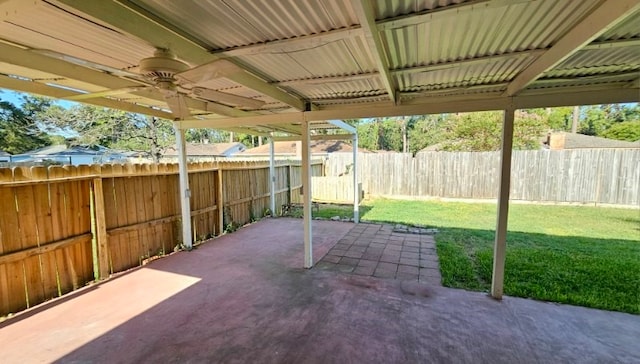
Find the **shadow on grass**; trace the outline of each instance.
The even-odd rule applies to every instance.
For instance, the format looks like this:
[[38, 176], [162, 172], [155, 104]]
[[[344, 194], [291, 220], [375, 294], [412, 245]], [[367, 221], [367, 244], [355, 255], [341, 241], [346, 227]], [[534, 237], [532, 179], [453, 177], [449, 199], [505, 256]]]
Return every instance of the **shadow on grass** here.
[[[509, 232], [507, 238], [507, 247], [504, 291], [506, 295], [530, 298], [609, 310], [640, 314], [640, 241], [603, 239], [575, 236], [558, 236], [533, 233]], [[451, 228], [441, 228], [436, 237], [437, 247], [444, 286], [487, 292], [490, 288], [493, 259], [493, 248], [494, 232], [489, 230]]]

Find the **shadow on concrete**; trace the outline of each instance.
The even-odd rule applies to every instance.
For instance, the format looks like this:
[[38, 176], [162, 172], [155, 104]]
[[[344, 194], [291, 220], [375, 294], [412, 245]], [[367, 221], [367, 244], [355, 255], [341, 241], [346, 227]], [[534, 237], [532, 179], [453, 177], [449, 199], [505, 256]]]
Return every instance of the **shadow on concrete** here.
[[[635, 340], [640, 334], [640, 316], [510, 298], [497, 302], [481, 293], [431, 286], [416, 282], [354, 276], [314, 269], [302, 270], [302, 224], [297, 219], [276, 219], [263, 221], [203, 245], [194, 251], [175, 254], [103, 285], [99, 289], [0, 330], [0, 354], [7, 362], [34, 361], [113, 363], [165, 362], [248, 363], [319, 363], [492, 362], [632, 362], [640, 359], [640, 351]], [[353, 224], [319, 221], [314, 223], [316, 261], [352, 228]]]

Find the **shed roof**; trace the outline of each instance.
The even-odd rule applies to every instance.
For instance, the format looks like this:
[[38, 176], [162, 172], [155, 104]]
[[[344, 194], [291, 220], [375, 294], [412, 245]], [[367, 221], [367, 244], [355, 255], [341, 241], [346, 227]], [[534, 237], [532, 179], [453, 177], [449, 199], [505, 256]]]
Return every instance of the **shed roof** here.
[[[353, 152], [353, 146], [343, 141], [315, 140], [310, 143], [311, 154], [329, 153], [344, 152]], [[274, 154], [297, 155], [297, 141], [278, 141], [274, 143]], [[243, 152], [242, 155], [269, 155], [270, 151], [270, 146], [267, 144], [264, 145], [248, 149]], [[369, 152], [362, 148], [358, 148], [358, 152]]]
[[610, 139], [605, 138], [574, 133], [558, 132], [559, 133], [554, 133], [549, 137], [554, 138], [561, 138], [562, 140], [558, 149], [574, 149], [597, 148], [631, 148], [640, 149], [640, 141], [636, 141], [634, 142]]
[[[640, 2], [636, 0], [442, 0], [408, 0], [228, 1], [222, 2], [143, 0], [99, 1], [66, 0], [0, 1], [0, 87], [56, 97], [80, 99], [84, 102], [169, 118], [180, 117], [182, 127], [209, 127], [267, 135], [272, 132], [300, 135], [302, 121], [313, 121], [312, 128], [334, 128], [324, 120], [368, 117], [601, 103], [639, 101], [640, 82]], [[169, 49], [186, 67], [200, 67], [173, 82], [160, 82], [142, 74], [141, 60], [153, 56], [157, 48]]]

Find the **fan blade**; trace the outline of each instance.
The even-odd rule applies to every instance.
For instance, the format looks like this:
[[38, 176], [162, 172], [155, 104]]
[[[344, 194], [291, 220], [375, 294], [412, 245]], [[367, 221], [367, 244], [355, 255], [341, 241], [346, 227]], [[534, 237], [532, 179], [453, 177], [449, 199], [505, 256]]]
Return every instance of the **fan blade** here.
[[165, 93], [165, 100], [171, 111], [174, 117], [174, 118], [182, 120], [187, 118], [191, 115], [187, 105], [184, 95], [180, 93], [176, 92], [170, 93]]
[[196, 87], [192, 89], [192, 93], [196, 96], [208, 100], [228, 104], [239, 106], [244, 106], [250, 108], [258, 108], [262, 107], [265, 103], [263, 101], [245, 97], [222, 92], [200, 87]]
[[233, 74], [243, 71], [243, 69], [234, 64], [229, 61], [222, 59], [206, 63], [201, 65], [174, 75], [175, 79], [183, 83], [196, 84], [223, 77], [227, 77]]
[[149, 86], [133, 86], [135, 87], [130, 87], [103, 91], [91, 93], [81, 94], [68, 97], [64, 98], [67, 100], [77, 101], [82, 100], [102, 97], [129, 93], [132, 92], [140, 91], [144, 89], [151, 87]]

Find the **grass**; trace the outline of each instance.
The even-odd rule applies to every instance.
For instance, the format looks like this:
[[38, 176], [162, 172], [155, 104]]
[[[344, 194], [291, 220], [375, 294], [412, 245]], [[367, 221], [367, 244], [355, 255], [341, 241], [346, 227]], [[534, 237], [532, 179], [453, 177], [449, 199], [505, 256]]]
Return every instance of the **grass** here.
[[[510, 208], [504, 291], [506, 295], [640, 314], [640, 214], [639, 210], [573, 206], [512, 204]], [[423, 201], [380, 200], [366, 201], [361, 210], [363, 220], [421, 225], [440, 228], [436, 240], [444, 286], [472, 290], [489, 291], [493, 259], [493, 244], [496, 213], [496, 204]], [[350, 216], [350, 207], [332, 207], [328, 215]]]

